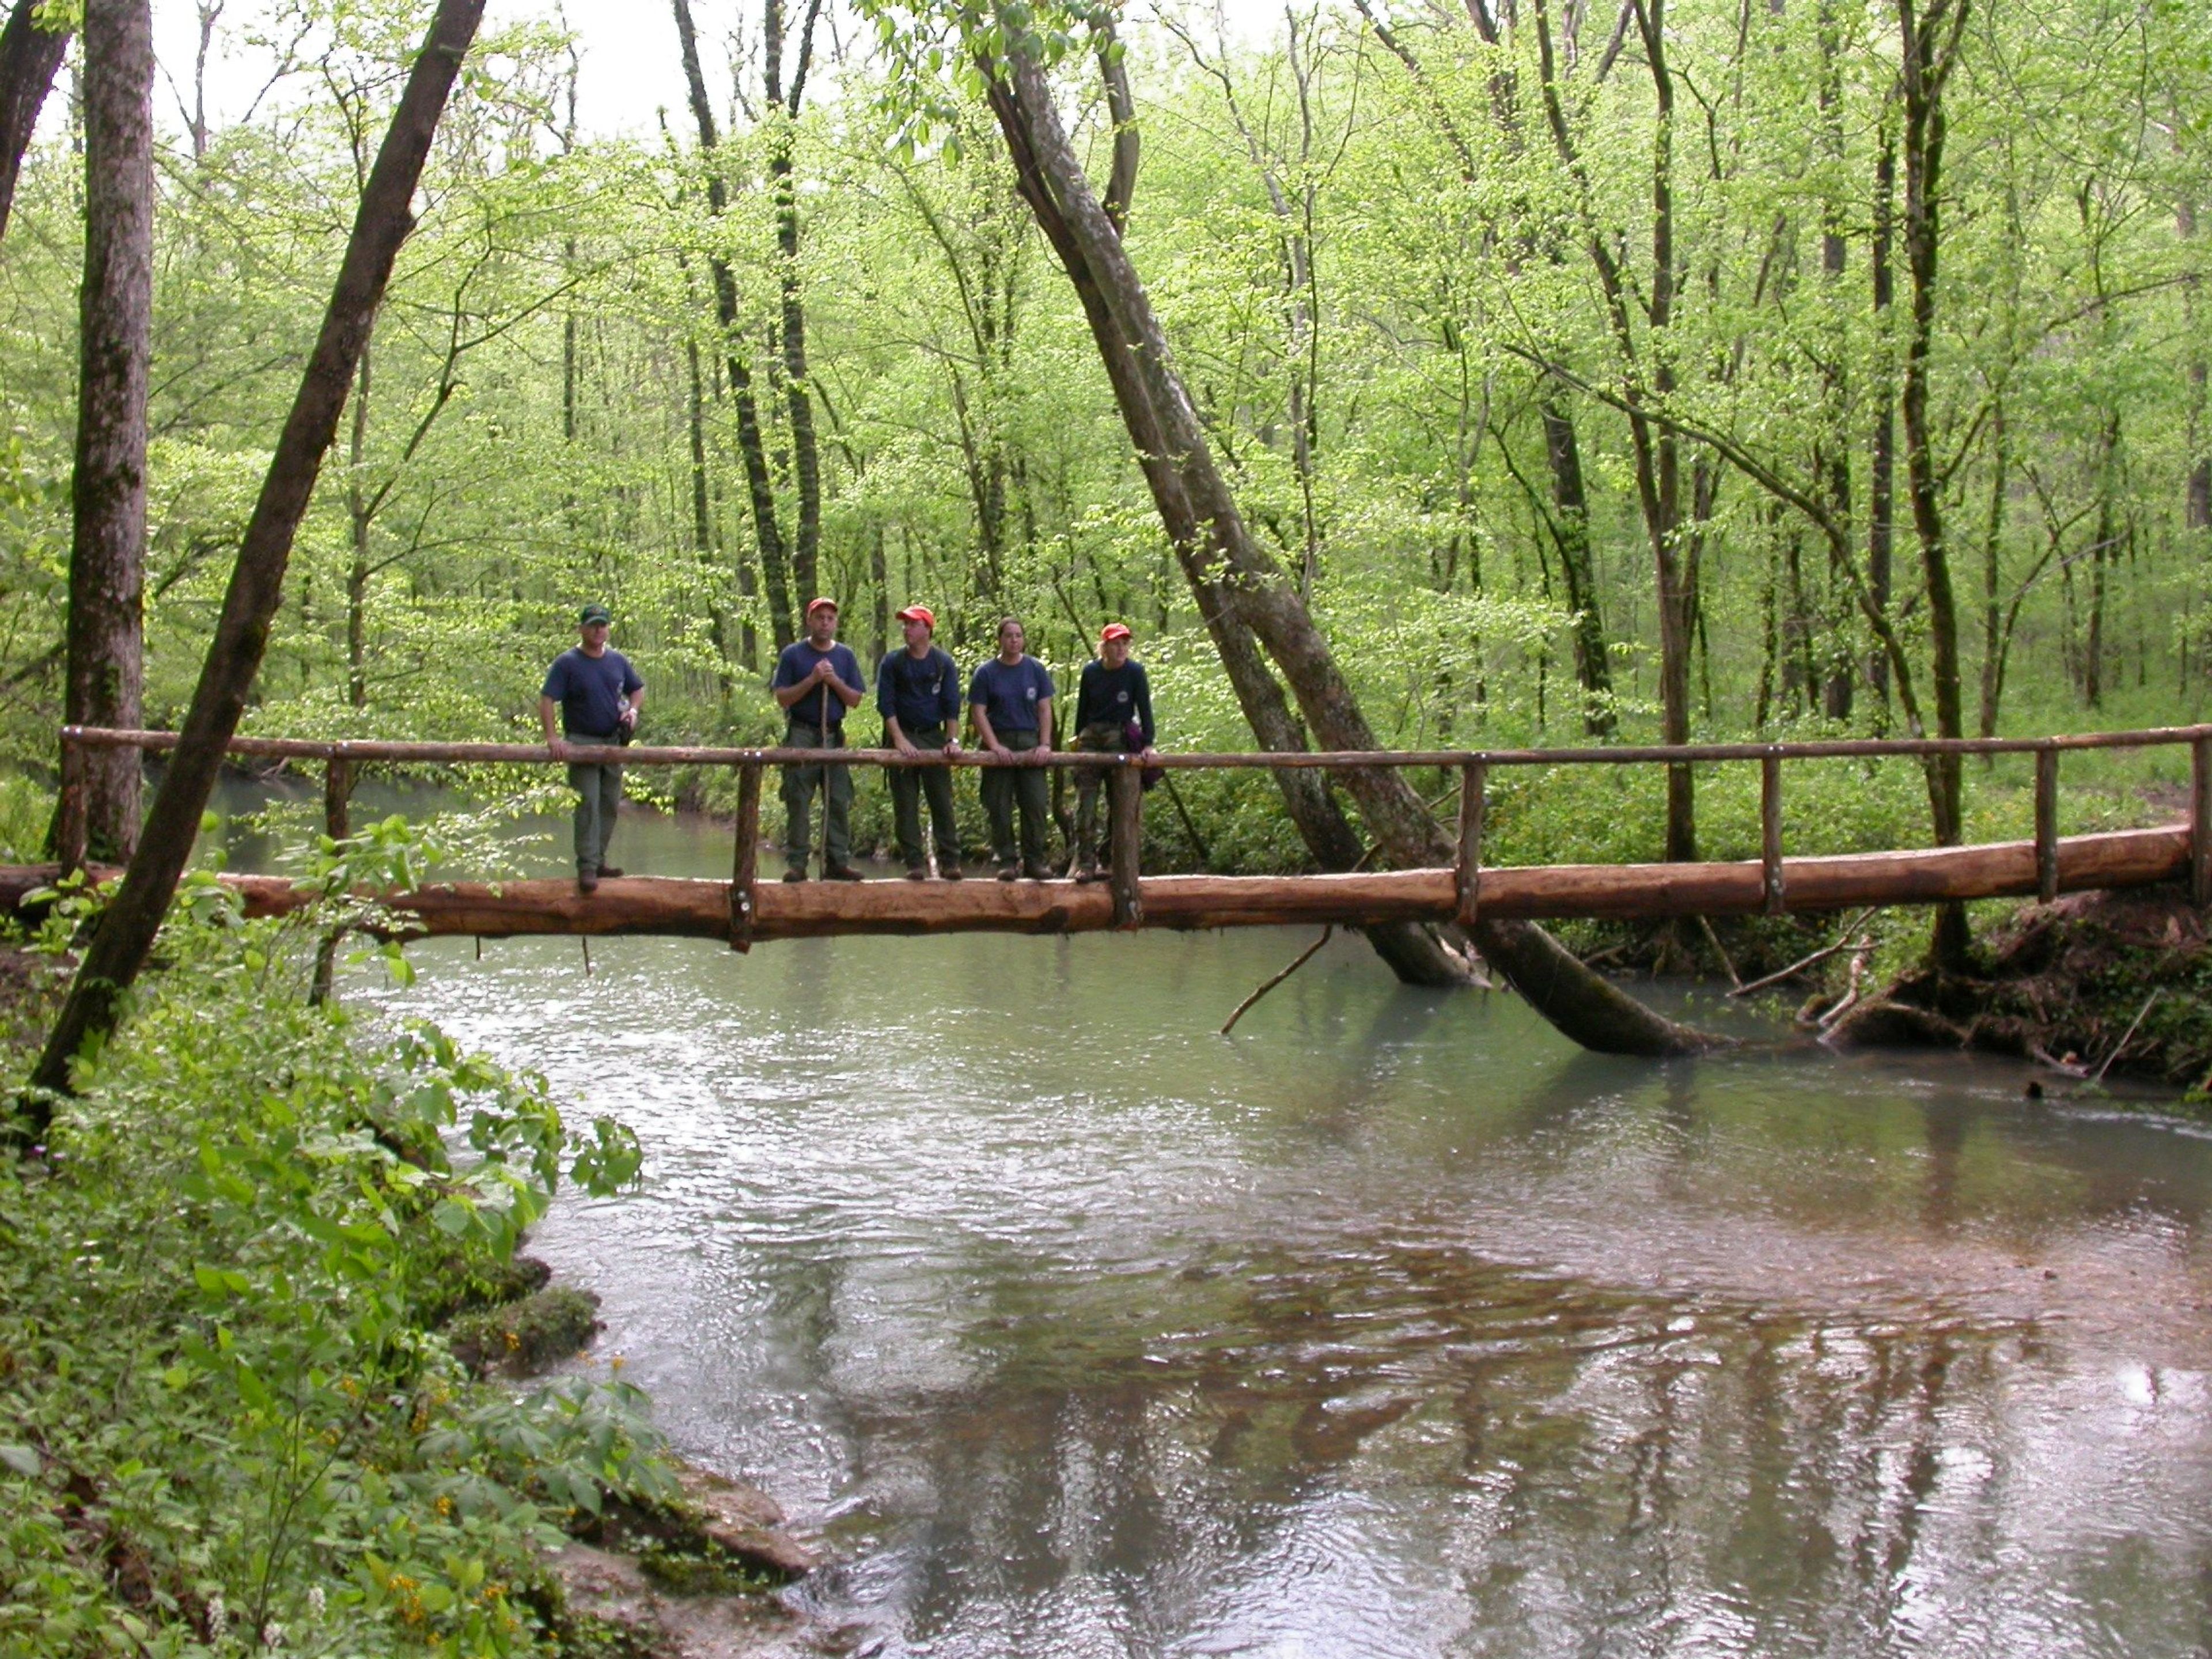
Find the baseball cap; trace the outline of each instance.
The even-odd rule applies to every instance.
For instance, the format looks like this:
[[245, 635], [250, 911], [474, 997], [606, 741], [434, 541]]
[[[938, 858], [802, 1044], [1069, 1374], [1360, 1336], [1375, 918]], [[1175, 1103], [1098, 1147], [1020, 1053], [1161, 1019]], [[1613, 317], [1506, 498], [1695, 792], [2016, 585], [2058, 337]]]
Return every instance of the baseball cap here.
[[1131, 629], [1124, 624], [1117, 622], [1107, 624], [1102, 630], [1100, 637], [1102, 643], [1118, 639], [1127, 639], [1132, 636]]
[[580, 626], [597, 624], [611, 624], [611, 613], [605, 605], [595, 602], [584, 606], [580, 613], [579, 619]]
[[819, 596], [809, 601], [804, 614], [810, 617], [816, 611], [825, 607], [836, 611], [840, 608], [834, 599], [825, 596]]
[[933, 612], [927, 606], [916, 605], [900, 610], [896, 614], [898, 620], [921, 622], [934, 630], [935, 621]]

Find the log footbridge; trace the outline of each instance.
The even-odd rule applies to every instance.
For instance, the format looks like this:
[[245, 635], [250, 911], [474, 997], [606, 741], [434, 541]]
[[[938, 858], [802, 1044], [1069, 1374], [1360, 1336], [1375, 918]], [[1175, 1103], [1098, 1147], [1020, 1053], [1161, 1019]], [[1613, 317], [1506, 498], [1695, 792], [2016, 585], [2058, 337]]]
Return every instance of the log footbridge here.
[[[1860, 740], [1546, 750], [1184, 754], [1139, 757], [1065, 752], [1012, 759], [887, 751], [631, 746], [620, 753], [623, 765], [727, 767], [738, 773], [738, 811], [729, 881], [632, 876], [605, 880], [586, 897], [568, 879], [432, 883], [416, 891], [379, 896], [411, 933], [500, 936], [665, 934], [722, 940], [740, 951], [762, 940], [840, 935], [986, 931], [1036, 933], [1322, 923], [1472, 922], [1478, 914], [1534, 921], [1582, 917], [1631, 920], [1804, 912], [2057, 893], [2187, 880], [2197, 905], [2212, 904], [2212, 725], [2037, 738]], [[1102, 881], [784, 883], [757, 877], [762, 785], [769, 767], [840, 765], [1096, 768], [1107, 773], [1111, 871]], [[1425, 768], [1455, 770], [1460, 781], [1456, 859], [1445, 867], [1277, 877], [1142, 875], [1140, 764], [1165, 769]], [[1523, 766], [1753, 763], [1761, 768], [1762, 858], [1739, 862], [1485, 867], [1481, 859], [1486, 780], [1491, 770]], [[2033, 840], [1820, 857], [1785, 857], [1782, 833], [1783, 769], [1788, 762], [1833, 758], [2018, 754], [2035, 757], [2035, 835]], [[2191, 755], [2189, 820], [2166, 827], [2061, 837], [2057, 832], [2059, 758], [2069, 750], [2187, 745]], [[352, 778], [361, 764], [552, 763], [543, 745], [234, 738], [232, 755], [324, 766], [326, 830], [344, 838]], [[60, 866], [0, 867], [0, 907], [16, 908], [24, 893], [83, 863], [83, 809], [71, 757], [91, 747], [169, 750], [175, 734], [71, 726], [64, 730]], [[225, 875], [252, 915], [282, 915], [313, 897], [285, 878]]]

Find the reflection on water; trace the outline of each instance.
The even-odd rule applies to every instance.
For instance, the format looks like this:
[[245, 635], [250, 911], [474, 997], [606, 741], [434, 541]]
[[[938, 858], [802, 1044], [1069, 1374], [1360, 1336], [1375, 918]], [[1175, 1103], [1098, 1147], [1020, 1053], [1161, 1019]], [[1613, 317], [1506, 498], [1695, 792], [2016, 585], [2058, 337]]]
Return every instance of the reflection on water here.
[[[1764, 1054], [1650, 1066], [1577, 1054], [1511, 1000], [1397, 989], [1356, 939], [1335, 944], [1221, 1040], [1212, 1032], [1239, 997], [1305, 942], [1273, 934], [805, 941], [735, 957], [692, 941], [601, 940], [588, 979], [574, 941], [423, 944], [414, 989], [355, 988], [396, 1012], [423, 1012], [638, 1128], [651, 1159], [642, 1196], [558, 1207], [538, 1248], [605, 1298], [606, 1334], [684, 1451], [771, 1488], [842, 1561], [800, 1593], [892, 1655], [2158, 1655], [2206, 1652], [2212, 1408], [2205, 1382], [2212, 1146], [2183, 1126], [2020, 1102], [2020, 1073], [1977, 1062]], [[721, 839], [682, 825], [624, 827], [627, 866], [700, 874], [727, 867]]]

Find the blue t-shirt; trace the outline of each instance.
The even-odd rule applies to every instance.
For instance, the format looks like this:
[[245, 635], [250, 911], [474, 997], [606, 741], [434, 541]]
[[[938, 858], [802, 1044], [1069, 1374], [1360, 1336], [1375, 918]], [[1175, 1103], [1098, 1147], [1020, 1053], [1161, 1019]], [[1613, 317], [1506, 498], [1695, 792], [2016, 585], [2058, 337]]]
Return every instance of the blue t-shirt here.
[[[827, 653], [817, 652], [809, 641], [799, 640], [785, 647], [781, 653], [770, 686], [781, 689], [798, 685], [809, 679], [817, 661], [827, 656], [836, 678], [854, 692], [865, 692], [866, 684], [855, 654], [843, 642], [834, 642]], [[848, 708], [844, 702], [825, 686], [811, 692], [786, 711], [790, 723], [805, 726], [819, 726], [826, 702], [828, 726], [840, 729]]]
[[902, 647], [886, 654], [878, 668], [877, 707], [886, 719], [895, 717], [909, 736], [916, 730], [957, 725], [961, 708], [957, 665], [943, 649], [933, 646], [924, 657], [917, 659]]
[[972, 678], [969, 702], [982, 708], [993, 730], [1002, 736], [1010, 732], [1039, 732], [1038, 701], [1053, 698], [1055, 690], [1049, 672], [1035, 658], [1024, 655], [1018, 664], [1009, 666], [994, 655], [977, 666]]
[[540, 695], [561, 702], [564, 737], [611, 738], [619, 725], [622, 699], [643, 688], [643, 683], [627, 658], [610, 647], [594, 659], [578, 647], [571, 647], [555, 659], [549, 671]]

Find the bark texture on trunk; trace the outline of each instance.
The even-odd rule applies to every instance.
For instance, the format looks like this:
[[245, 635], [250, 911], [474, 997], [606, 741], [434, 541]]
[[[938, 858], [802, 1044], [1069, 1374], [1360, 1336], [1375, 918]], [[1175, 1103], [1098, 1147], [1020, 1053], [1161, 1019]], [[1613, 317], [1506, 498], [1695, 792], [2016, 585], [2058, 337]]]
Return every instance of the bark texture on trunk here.
[[278, 440], [241, 545], [197, 688], [137, 853], [91, 940], [32, 1079], [24, 1114], [33, 1132], [43, 1132], [56, 1097], [71, 1091], [71, 1066], [87, 1042], [113, 1029], [119, 1001], [145, 963], [193, 843], [205, 805], [261, 664], [295, 535], [329, 448], [399, 248], [415, 224], [410, 204], [449, 93], [481, 20], [484, 0], [441, 0], [368, 177], [317, 342]]
[[[143, 683], [143, 597], [146, 523], [146, 461], [154, 200], [151, 100], [155, 68], [150, 10], [146, 0], [89, 0], [85, 9], [85, 253], [81, 298], [79, 408], [72, 486], [73, 528], [66, 647], [66, 719], [71, 723], [125, 727], [140, 723]], [[84, 844], [94, 857], [127, 859], [137, 845], [141, 758], [126, 750], [83, 750], [69, 756], [84, 816]]]
[[[1947, 127], [1944, 91], [1960, 56], [1969, 0], [1936, 0], [1923, 11], [1911, 0], [1896, 0], [1900, 32], [1905, 188], [1902, 230], [1911, 292], [1905, 374], [1900, 404], [1911, 507], [1923, 568], [1937, 737], [1963, 737], [1963, 695], [1957, 608], [1943, 514], [1942, 482], [1929, 406], [1941, 236], [1940, 204]], [[1962, 839], [1962, 768], [1957, 754], [1931, 757], [1926, 770], [1935, 837], [1939, 846], [1957, 846]], [[1938, 967], [1958, 968], [1966, 961], [1971, 942], [1964, 909], [1950, 905], [1938, 911], [1931, 948]]]
[[3, 29], [0, 29], [0, 236], [4, 236], [22, 161], [46, 97], [65, 55], [70, 30], [49, 31], [40, 27], [35, 19], [39, 0], [17, 0]]
[[[1244, 706], [1261, 744], [1269, 748], [1305, 746], [1257, 652], [1263, 647], [1296, 697], [1308, 728], [1331, 750], [1370, 750], [1379, 746], [1322, 634], [1285, 573], [1251, 538], [1218, 467], [1119, 232], [1127, 196], [1101, 204], [1061, 125], [1042, 67], [1018, 45], [1006, 58], [981, 64], [1024, 196], [1078, 289], [1157, 507]], [[1624, 1052], [1669, 1054], [1704, 1046], [1706, 1038], [1653, 1015], [1527, 924], [1485, 920], [1474, 932], [1483, 954], [1565, 1033], [1589, 1046]], [[1404, 778], [1395, 771], [1362, 770], [1342, 778], [1384, 856], [1401, 865], [1449, 864], [1455, 849]], [[1328, 848], [1326, 814], [1285, 791], [1301, 830], [1325, 866], [1341, 848]]]
[[[740, 343], [738, 289], [729, 261], [717, 253], [708, 256], [718, 319], [724, 338], [726, 364], [737, 417], [738, 445], [747, 485], [747, 495], [775, 644], [779, 651], [797, 638], [790, 554], [782, 532], [749, 361]], [[672, 0], [689, 97], [706, 167], [710, 214], [720, 218], [726, 208], [726, 190], [720, 170], [718, 131], [704, 79], [689, 0]]]

